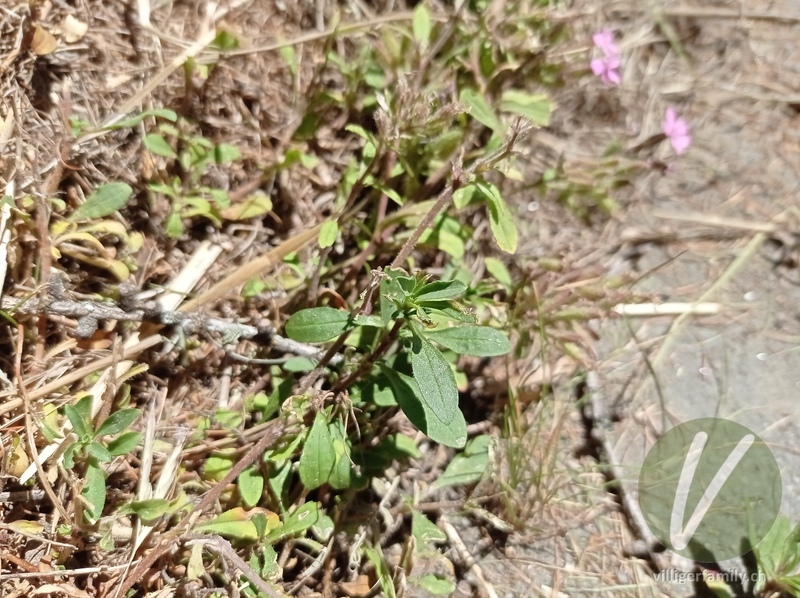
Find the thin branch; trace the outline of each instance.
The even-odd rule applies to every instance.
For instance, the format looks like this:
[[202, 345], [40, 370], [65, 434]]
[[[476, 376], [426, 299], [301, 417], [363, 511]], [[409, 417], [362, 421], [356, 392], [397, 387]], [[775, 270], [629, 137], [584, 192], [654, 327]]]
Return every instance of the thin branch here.
[[[179, 326], [186, 334], [192, 334], [200, 331], [213, 332], [221, 335], [223, 344], [230, 344], [242, 339], [255, 339], [260, 336], [268, 337], [270, 347], [278, 351], [316, 359], [320, 359], [324, 353], [320, 348], [288, 339], [277, 334], [271, 325], [258, 327], [205, 316], [198, 313], [190, 313], [179, 311], [163, 310], [155, 306], [138, 306], [131, 309], [125, 309], [116, 304], [93, 301], [43, 297], [30, 299], [23, 302], [13, 298], [2, 298], [2, 309], [13, 314], [47, 314], [79, 319], [79, 324], [75, 335], [85, 338], [92, 335], [99, 320], [134, 321], [138, 322], [145, 321], [168, 326]], [[332, 358], [332, 363], [337, 364], [342, 361], [342, 355], [337, 355]]]

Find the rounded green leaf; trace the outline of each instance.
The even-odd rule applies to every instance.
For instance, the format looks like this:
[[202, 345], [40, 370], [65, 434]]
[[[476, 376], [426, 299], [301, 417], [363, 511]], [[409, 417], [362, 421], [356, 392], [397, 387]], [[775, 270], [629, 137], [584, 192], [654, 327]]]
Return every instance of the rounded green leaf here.
[[320, 248], [327, 248], [333, 245], [338, 235], [338, 223], [334, 220], [329, 220], [323, 224], [320, 230], [318, 243]]
[[489, 357], [507, 354], [511, 348], [511, 344], [505, 334], [491, 327], [472, 325], [464, 325], [445, 329], [426, 331], [427, 338], [459, 354], [483, 357]]
[[316, 307], [302, 310], [292, 315], [286, 323], [286, 333], [291, 339], [302, 342], [309, 342], [313, 343], [329, 341], [337, 337], [347, 330], [351, 322], [351, 316], [349, 312], [343, 311], [328, 307]]
[[264, 479], [258, 469], [251, 466], [243, 471], [238, 477], [237, 482], [240, 494], [245, 505], [251, 507], [257, 505], [261, 498], [264, 486]]

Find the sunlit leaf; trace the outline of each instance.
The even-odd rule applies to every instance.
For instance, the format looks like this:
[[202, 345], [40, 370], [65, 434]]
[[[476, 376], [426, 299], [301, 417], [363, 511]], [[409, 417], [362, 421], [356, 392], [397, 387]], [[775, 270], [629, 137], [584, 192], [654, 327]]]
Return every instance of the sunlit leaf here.
[[511, 346], [507, 336], [498, 330], [487, 326], [467, 325], [425, 331], [425, 337], [459, 354], [487, 357], [503, 355], [510, 351]]
[[351, 324], [351, 316], [349, 312], [327, 307], [318, 307], [301, 310], [297, 312], [290, 317], [286, 324], [286, 332], [289, 337], [296, 341], [313, 343], [326, 342], [341, 335]]
[[454, 374], [449, 364], [440, 351], [422, 336], [415, 332], [412, 344], [411, 361], [413, 376], [419, 386], [422, 397], [429, 408], [445, 424], [452, 422], [458, 412], [458, 392]]
[[73, 221], [87, 220], [104, 217], [110, 215], [124, 207], [133, 192], [132, 188], [128, 184], [120, 182], [104, 184], [88, 197], [84, 203], [77, 208], [70, 218]]

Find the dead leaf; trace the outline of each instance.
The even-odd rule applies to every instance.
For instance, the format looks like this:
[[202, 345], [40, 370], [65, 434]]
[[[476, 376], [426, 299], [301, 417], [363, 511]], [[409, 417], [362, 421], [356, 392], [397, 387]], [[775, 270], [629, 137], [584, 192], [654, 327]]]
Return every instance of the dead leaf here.
[[71, 15], [67, 15], [66, 17], [59, 26], [59, 30], [64, 39], [67, 43], [75, 43], [84, 37], [88, 30], [88, 24], [81, 21]]
[[34, 23], [31, 30], [32, 31], [30, 47], [33, 52], [38, 55], [46, 55], [51, 53], [57, 48], [57, 42], [54, 36], [40, 25], [36, 23]]
[[359, 575], [355, 581], [349, 582], [343, 582], [339, 584], [342, 590], [349, 596], [361, 596], [365, 595], [370, 591], [371, 587], [368, 576], [364, 575]]
[[71, 598], [91, 598], [89, 594], [79, 589], [72, 585], [66, 584], [45, 584], [34, 590], [27, 595], [32, 596], [42, 596], [65, 595]]

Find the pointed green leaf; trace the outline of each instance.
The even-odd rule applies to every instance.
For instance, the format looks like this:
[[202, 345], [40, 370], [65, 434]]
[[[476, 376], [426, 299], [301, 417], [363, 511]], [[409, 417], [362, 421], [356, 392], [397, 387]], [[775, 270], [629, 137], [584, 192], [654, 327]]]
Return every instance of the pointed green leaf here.
[[328, 307], [319, 307], [301, 310], [292, 315], [286, 323], [286, 334], [295, 341], [316, 343], [329, 341], [337, 337], [347, 330], [351, 323], [351, 316], [349, 312], [343, 311]]
[[84, 203], [77, 208], [70, 218], [71, 221], [75, 221], [88, 220], [105, 217], [121, 209], [127, 202], [133, 192], [132, 188], [128, 184], [119, 182], [104, 184], [88, 197]]
[[118, 510], [116, 514], [121, 515], [135, 514], [141, 519], [146, 522], [152, 522], [168, 512], [171, 503], [165, 499], [154, 498], [140, 501], [135, 501], [125, 505]]
[[416, 7], [413, 14], [412, 26], [414, 38], [422, 48], [426, 48], [429, 42], [432, 29], [431, 17], [429, 11], [421, 1]]
[[512, 254], [516, 252], [518, 241], [518, 235], [514, 218], [505, 202], [502, 198], [498, 190], [493, 184], [486, 182], [480, 182], [476, 184], [486, 198], [490, 219], [490, 226], [496, 241], [501, 250]]
[[520, 115], [530, 120], [535, 124], [541, 126], [545, 126], [549, 125], [552, 108], [551, 103], [546, 94], [529, 94], [525, 92], [511, 89], [504, 92], [502, 98], [500, 105], [501, 111], [510, 112]]
[[413, 376], [419, 386], [423, 398], [428, 406], [444, 424], [450, 424], [458, 411], [458, 392], [454, 374], [449, 364], [440, 351], [415, 331], [412, 344], [411, 361]]
[[490, 257], [486, 257], [485, 262], [486, 268], [493, 277], [506, 288], [512, 287], [513, 283], [512, 277], [504, 263], [496, 258]]
[[334, 467], [336, 459], [332, 444], [331, 432], [325, 414], [321, 411], [317, 411], [313, 425], [305, 442], [299, 462], [299, 473], [301, 481], [307, 489], [312, 490], [328, 482]]
[[445, 542], [447, 538], [444, 532], [428, 519], [426, 515], [415, 510], [412, 510], [412, 535], [416, 538], [418, 547], [422, 548], [431, 543], [438, 543]]
[[65, 405], [64, 412], [72, 425], [73, 429], [79, 438], [84, 438], [92, 435], [92, 431], [90, 427], [90, 422], [87, 422], [83, 415], [77, 407], [72, 405]]
[[465, 485], [477, 482], [482, 476], [489, 462], [489, 453], [487, 449], [485, 452], [481, 452], [468, 456], [464, 453], [456, 455], [434, 484], [433, 488], [440, 488], [458, 485]]
[[299, 534], [317, 524], [321, 516], [319, 509], [319, 504], [315, 502], [310, 502], [302, 505], [290, 514], [284, 515], [284, 520], [283, 525], [278, 527], [272, 531], [265, 537], [265, 541], [272, 543], [283, 539], [287, 537]]
[[144, 145], [147, 150], [156, 155], [169, 158], [177, 158], [177, 154], [170, 144], [162, 135], [155, 133], [151, 133], [146, 136], [144, 140]]
[[461, 448], [465, 445], [467, 437], [466, 423], [463, 415], [459, 409], [450, 423], [444, 423], [428, 405], [422, 394], [417, 382], [412, 378], [389, 368], [383, 368], [384, 373], [389, 381], [397, 402], [405, 414], [414, 425], [433, 440], [446, 446]]
[[119, 410], [111, 414], [101, 425], [96, 434], [97, 436], [110, 435], [114, 436], [127, 429], [133, 422], [137, 420], [141, 413], [141, 410], [132, 408]]
[[511, 348], [510, 342], [505, 334], [491, 327], [472, 325], [464, 325], [438, 330], [431, 330], [424, 332], [427, 338], [459, 354], [483, 357], [489, 357], [507, 354]]
[[87, 452], [101, 462], [110, 462], [113, 457], [106, 448], [101, 444], [95, 441], [93, 441], [86, 446]]
[[452, 299], [461, 295], [468, 290], [468, 286], [457, 280], [451, 281], [438, 281], [427, 284], [421, 288], [415, 296], [416, 302], [431, 301], [435, 301]]
[[482, 94], [472, 89], [463, 89], [460, 94], [459, 99], [461, 103], [467, 106], [470, 110], [470, 115], [478, 121], [494, 131], [502, 131], [503, 127], [502, 124]]
[[175, 122], [177, 119], [177, 115], [174, 111], [167, 109], [151, 109], [143, 112], [137, 115], [120, 121], [100, 130], [115, 130], [133, 127], [141, 123], [146, 117], [154, 116], [165, 119], [171, 122]]

